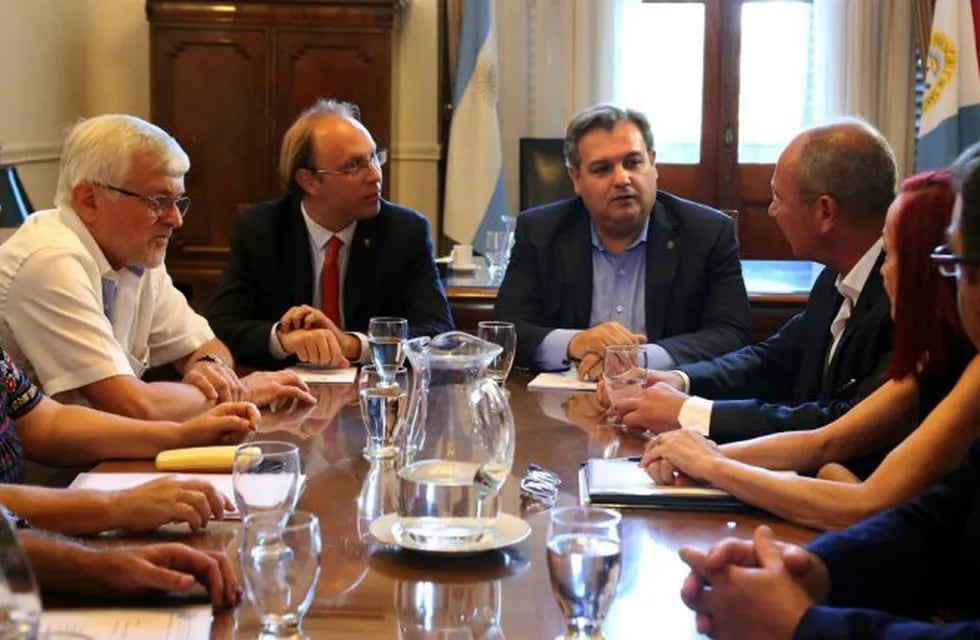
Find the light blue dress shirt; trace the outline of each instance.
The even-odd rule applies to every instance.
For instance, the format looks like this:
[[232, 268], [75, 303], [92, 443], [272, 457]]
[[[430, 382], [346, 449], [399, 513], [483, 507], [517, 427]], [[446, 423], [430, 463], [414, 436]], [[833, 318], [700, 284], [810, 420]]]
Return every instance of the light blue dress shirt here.
[[[621, 255], [615, 255], [604, 247], [594, 225], [590, 223], [592, 255], [592, 295], [589, 326], [594, 326], [603, 322], [615, 320], [627, 327], [634, 333], [646, 335], [646, 303], [645, 296], [646, 246], [649, 223], [649, 216], [640, 233]], [[547, 334], [535, 353], [535, 363], [538, 368], [548, 370], [562, 369], [565, 365], [569, 341], [581, 330], [573, 329], [555, 329]], [[649, 368], [661, 368], [673, 366], [675, 362], [664, 349], [658, 345], [652, 344], [647, 347]]]

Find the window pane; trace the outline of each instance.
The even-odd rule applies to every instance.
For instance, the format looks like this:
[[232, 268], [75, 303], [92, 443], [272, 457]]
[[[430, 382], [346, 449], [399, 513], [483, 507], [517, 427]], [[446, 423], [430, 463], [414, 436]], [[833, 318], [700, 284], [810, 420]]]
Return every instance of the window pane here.
[[651, 3], [638, 0], [626, 0], [621, 7], [618, 34], [618, 45], [614, 102], [642, 111], [649, 119], [654, 133], [658, 163], [697, 164], [700, 160], [704, 63], [705, 6], [701, 3]]
[[802, 1], [784, 0], [776, 1], [748, 2], [742, 6], [741, 33], [738, 159], [740, 163], [774, 163], [782, 149], [799, 131], [813, 123], [813, 62], [812, 4]]

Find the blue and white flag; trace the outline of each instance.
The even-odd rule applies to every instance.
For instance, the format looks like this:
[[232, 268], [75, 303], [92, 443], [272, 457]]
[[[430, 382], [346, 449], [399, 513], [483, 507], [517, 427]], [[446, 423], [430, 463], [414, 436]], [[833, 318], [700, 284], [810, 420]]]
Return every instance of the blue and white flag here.
[[926, 68], [926, 92], [924, 96], [916, 155], [916, 170], [920, 171], [936, 169], [948, 165], [967, 147], [980, 139], [980, 76], [976, 35], [980, 0], [937, 0], [935, 9]]
[[500, 133], [497, 109], [498, 97], [498, 71], [492, 0], [466, 0], [462, 18], [461, 35], [453, 91], [454, 109], [450, 129], [444, 209], [444, 234], [456, 241], [473, 245], [481, 251], [486, 230], [501, 227], [500, 216], [507, 214], [504, 192]]

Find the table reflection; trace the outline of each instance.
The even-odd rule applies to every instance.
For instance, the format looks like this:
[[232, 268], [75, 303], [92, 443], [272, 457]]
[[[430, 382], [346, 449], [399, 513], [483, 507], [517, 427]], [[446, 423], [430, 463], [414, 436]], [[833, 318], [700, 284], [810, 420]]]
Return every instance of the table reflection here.
[[434, 638], [451, 638], [455, 640], [502, 640], [506, 637], [500, 627], [501, 609], [501, 580], [476, 581], [459, 583], [443, 583], [428, 581], [409, 581], [401, 580], [396, 583], [395, 604], [398, 620], [398, 637], [403, 640], [430, 640]]
[[[395, 508], [397, 497], [396, 469], [389, 460], [372, 466], [360, 456], [366, 436], [351, 385], [318, 385], [311, 388], [319, 401], [316, 406], [286, 406], [264, 414], [259, 439], [280, 439], [298, 444], [307, 483], [297, 508], [316, 513], [321, 523], [323, 548], [321, 570], [313, 602], [302, 626], [315, 639], [502, 638], [509, 640], [537, 640], [558, 636], [565, 627], [550, 588], [546, 559], [547, 509], [522, 509], [518, 482], [531, 462], [556, 472], [562, 479], [556, 506], [578, 504], [577, 475], [580, 463], [588, 457], [632, 455], [643, 450], [643, 437], [608, 426], [593, 393], [527, 392], [528, 375], [514, 371], [507, 384], [517, 427], [514, 467], [501, 493], [502, 512], [522, 517], [532, 527], [530, 538], [512, 547], [472, 556], [443, 556], [414, 553], [378, 543], [366, 529], [372, 519]], [[606, 640], [637, 637], [638, 630], [663, 638], [696, 637], [693, 615], [680, 603], [679, 588], [686, 571], [676, 552], [685, 543], [705, 548], [730, 535], [748, 536], [761, 521], [772, 525], [778, 538], [799, 543], [810, 539], [814, 532], [755, 514], [735, 514], [624, 510], [622, 532], [623, 563], [619, 589], [602, 629]], [[226, 548], [237, 562], [239, 522], [213, 523], [203, 535], [191, 536], [183, 529], [156, 533], [153, 540], [165, 536], [208, 548]], [[211, 638], [253, 638], [258, 627], [254, 613], [246, 603], [233, 612], [217, 612]], [[152, 462], [110, 462], [99, 466], [102, 471], [144, 471], [152, 468]]]

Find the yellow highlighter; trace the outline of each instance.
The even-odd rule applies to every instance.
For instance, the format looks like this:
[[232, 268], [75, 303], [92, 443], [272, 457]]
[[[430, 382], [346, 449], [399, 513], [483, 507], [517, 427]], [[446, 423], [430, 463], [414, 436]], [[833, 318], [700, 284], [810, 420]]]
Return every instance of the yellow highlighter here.
[[209, 446], [185, 448], [162, 451], [156, 456], [155, 465], [158, 471], [197, 471], [228, 472], [232, 470], [236, 448], [234, 444], [223, 446]]

